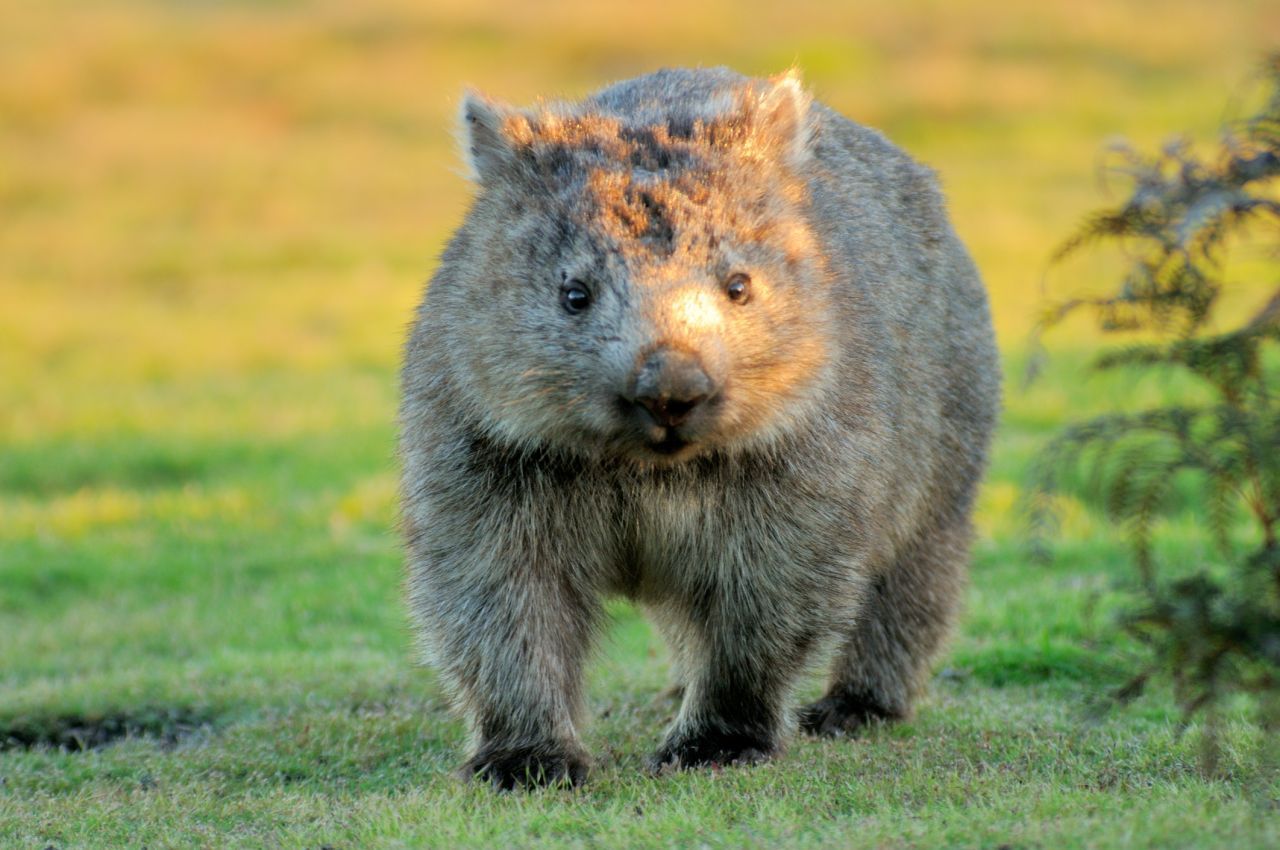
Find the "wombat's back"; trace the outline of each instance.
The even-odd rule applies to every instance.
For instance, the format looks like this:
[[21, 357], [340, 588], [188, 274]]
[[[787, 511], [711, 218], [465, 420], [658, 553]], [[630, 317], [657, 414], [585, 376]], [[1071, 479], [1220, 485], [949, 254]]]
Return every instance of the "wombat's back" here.
[[[860, 318], [874, 315], [874, 349], [855, 344], [846, 350], [846, 358], [874, 358], [868, 369], [879, 377], [880, 404], [894, 412], [885, 440], [892, 448], [884, 482], [894, 519], [916, 527], [968, 517], [999, 409], [1000, 374], [987, 296], [973, 262], [954, 231], [932, 171], [918, 163], [876, 131], [857, 125], [825, 107], [815, 106], [814, 156], [822, 169], [810, 177], [814, 229], [822, 234], [833, 267], [844, 269], [837, 277], [848, 292], [840, 301], [847, 325], [871, 330]], [[846, 383], [845, 391], [851, 396], [859, 391]]]

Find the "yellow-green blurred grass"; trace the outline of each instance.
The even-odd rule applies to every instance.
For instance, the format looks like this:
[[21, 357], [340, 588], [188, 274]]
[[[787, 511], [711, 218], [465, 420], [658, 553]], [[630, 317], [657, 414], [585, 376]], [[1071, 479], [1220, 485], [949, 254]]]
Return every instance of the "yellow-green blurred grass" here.
[[[127, 2], [97, 3], [0, 1], [0, 393], [7, 407], [54, 396], [68, 417], [82, 391], [95, 385], [275, 370], [321, 370], [339, 364], [393, 365], [412, 303], [468, 196], [453, 155], [452, 122], [460, 91], [468, 83], [519, 103], [544, 95], [578, 96], [607, 81], [671, 64], [725, 64], [763, 74], [795, 63], [818, 95], [856, 119], [883, 129], [941, 172], [958, 226], [990, 284], [1001, 341], [1015, 346], [1030, 327], [1048, 256], [1083, 213], [1099, 203], [1096, 168], [1103, 141], [1118, 134], [1148, 146], [1181, 129], [1210, 139], [1262, 52], [1280, 42], [1280, 5], [1261, 2], [1003, 2], [793, 3], [500, 4], [488, 2]], [[1103, 260], [1088, 260], [1049, 277], [1057, 288], [1110, 270]]]

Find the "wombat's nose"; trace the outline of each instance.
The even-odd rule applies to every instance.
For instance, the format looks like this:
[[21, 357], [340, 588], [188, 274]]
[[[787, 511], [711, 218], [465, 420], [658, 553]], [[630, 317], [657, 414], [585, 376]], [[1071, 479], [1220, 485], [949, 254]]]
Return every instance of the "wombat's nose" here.
[[693, 411], [695, 407], [708, 397], [704, 394], [688, 399], [677, 399], [645, 397], [636, 398], [635, 402], [647, 410], [656, 423], [666, 427], [675, 427], [681, 425]]
[[633, 392], [627, 400], [644, 409], [657, 424], [666, 427], [675, 427], [686, 421], [698, 405], [706, 401], [714, 389], [713, 383], [695, 356], [681, 351], [662, 349], [651, 354], [638, 371]]

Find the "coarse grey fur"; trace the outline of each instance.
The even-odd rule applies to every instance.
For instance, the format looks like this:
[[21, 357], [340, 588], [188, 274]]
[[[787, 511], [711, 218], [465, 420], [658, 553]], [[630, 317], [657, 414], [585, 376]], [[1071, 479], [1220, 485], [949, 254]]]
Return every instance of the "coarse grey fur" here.
[[[583, 780], [589, 760], [580, 742], [582, 670], [600, 624], [602, 599], [616, 593], [643, 605], [671, 646], [683, 705], [650, 763], [656, 767], [757, 761], [778, 753], [794, 721], [813, 734], [851, 733], [870, 718], [905, 718], [955, 617], [965, 581], [973, 503], [1000, 403], [998, 362], [984, 287], [950, 224], [932, 173], [882, 137], [811, 101], [792, 74], [763, 81], [717, 70], [666, 70], [608, 87], [585, 100], [516, 110], [470, 94], [463, 105], [463, 143], [479, 190], [427, 290], [404, 354], [401, 446], [410, 605], [426, 652], [474, 736], [466, 771], [502, 787]], [[817, 652], [835, 646], [827, 696], [794, 715], [788, 704], [794, 682]]]

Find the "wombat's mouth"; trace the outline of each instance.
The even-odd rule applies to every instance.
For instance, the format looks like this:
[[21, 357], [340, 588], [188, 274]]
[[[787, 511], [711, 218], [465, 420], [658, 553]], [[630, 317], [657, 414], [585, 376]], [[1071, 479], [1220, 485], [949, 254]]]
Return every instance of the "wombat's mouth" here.
[[681, 437], [674, 428], [666, 428], [662, 439], [656, 442], [650, 441], [647, 446], [653, 451], [664, 456], [675, 456], [692, 443]]
[[676, 463], [689, 458], [707, 447], [706, 439], [713, 431], [712, 424], [722, 402], [721, 395], [717, 394], [686, 410], [673, 410], [670, 405], [663, 407], [638, 403], [621, 395], [618, 400], [618, 409], [624, 420], [621, 436], [625, 446], [624, 451], [638, 461], [663, 464]]

